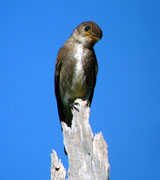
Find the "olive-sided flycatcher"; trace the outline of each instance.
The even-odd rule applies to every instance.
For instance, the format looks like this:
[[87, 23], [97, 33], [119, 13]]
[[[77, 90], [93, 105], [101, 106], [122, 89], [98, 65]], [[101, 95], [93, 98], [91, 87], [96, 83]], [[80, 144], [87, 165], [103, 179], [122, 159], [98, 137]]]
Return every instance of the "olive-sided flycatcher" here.
[[56, 62], [55, 75], [55, 91], [57, 102], [60, 121], [66, 122], [67, 126], [71, 127], [72, 121], [72, 109], [74, 109], [74, 101], [78, 98], [85, 100], [87, 100], [87, 105], [90, 106], [92, 101], [96, 79], [98, 68], [96, 57], [93, 47], [97, 41], [101, 39], [102, 35], [102, 32], [99, 26], [95, 22], [87, 21], [89, 22], [84, 22], [80, 24], [77, 28], [75, 28], [73, 32], [62, 48], [59, 51]]

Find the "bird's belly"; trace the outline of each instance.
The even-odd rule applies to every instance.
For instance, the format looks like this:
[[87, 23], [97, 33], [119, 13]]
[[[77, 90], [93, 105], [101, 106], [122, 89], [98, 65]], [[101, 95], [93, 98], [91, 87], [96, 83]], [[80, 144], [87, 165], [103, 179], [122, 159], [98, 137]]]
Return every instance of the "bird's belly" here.
[[84, 77], [78, 76], [74, 76], [72, 80], [72, 83], [68, 87], [65, 92], [62, 99], [64, 100], [62, 101], [66, 104], [71, 104], [78, 98], [84, 99], [88, 99], [90, 94], [89, 89], [88, 91], [88, 87], [86, 83], [86, 78]]
[[71, 91], [71, 96], [77, 98], [85, 98], [86, 94], [87, 96], [87, 91], [86, 76], [84, 74], [83, 70], [79, 70], [81, 71], [77, 71], [74, 75], [72, 79], [72, 84], [71, 89], [70, 93]]
[[89, 99], [90, 93], [91, 93], [90, 90], [89, 85], [87, 83], [87, 78], [85, 73], [81, 62], [80, 61], [76, 64], [74, 72], [72, 76], [72, 82], [68, 88], [66, 88], [64, 101], [69, 104], [74, 102], [75, 100], [75, 99], [79, 98], [84, 99]]

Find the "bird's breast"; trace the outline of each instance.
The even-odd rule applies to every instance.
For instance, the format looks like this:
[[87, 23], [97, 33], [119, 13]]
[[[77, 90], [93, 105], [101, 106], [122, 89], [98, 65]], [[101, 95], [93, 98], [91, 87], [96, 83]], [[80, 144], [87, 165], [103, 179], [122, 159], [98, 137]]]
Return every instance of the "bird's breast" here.
[[84, 66], [84, 62], [85, 54], [86, 53], [85, 50], [82, 45], [78, 45], [75, 49], [74, 58], [76, 62], [75, 63], [74, 72], [72, 78], [72, 85], [71, 89], [74, 96], [78, 97], [82, 97], [85, 96], [86, 92], [86, 77], [83, 66]]

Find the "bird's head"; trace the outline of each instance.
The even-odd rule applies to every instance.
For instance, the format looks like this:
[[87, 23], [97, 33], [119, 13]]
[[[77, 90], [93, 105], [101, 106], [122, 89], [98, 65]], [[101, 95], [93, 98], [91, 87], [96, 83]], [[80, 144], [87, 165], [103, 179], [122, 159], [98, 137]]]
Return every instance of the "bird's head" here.
[[72, 34], [72, 37], [77, 41], [83, 45], [90, 48], [91, 47], [93, 47], [96, 42], [101, 39], [102, 35], [102, 31], [99, 26], [95, 23], [91, 21], [87, 21], [89, 22], [85, 22], [81, 23], [77, 28], [76, 27]]

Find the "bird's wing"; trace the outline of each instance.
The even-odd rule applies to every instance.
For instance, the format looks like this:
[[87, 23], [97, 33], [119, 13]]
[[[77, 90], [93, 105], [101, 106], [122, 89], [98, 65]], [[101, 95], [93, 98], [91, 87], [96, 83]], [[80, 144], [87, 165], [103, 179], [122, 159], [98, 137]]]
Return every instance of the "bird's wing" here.
[[93, 97], [95, 85], [96, 85], [96, 78], [98, 71], [98, 65], [96, 57], [96, 55], [93, 60], [94, 60], [94, 75], [93, 82], [93, 86], [91, 94], [89, 98], [89, 104], [91, 105]]
[[63, 106], [60, 94], [59, 84], [60, 82], [60, 74], [62, 63], [61, 58], [62, 58], [60, 54], [61, 50], [61, 48], [59, 52], [56, 60], [55, 73], [54, 85], [55, 87], [55, 93], [57, 101], [58, 111], [60, 119], [60, 121], [64, 121], [64, 117]]

